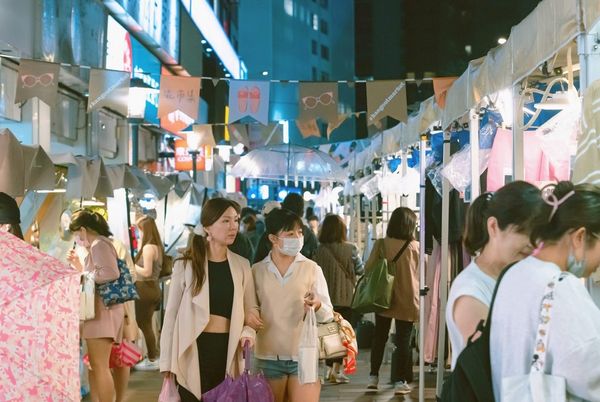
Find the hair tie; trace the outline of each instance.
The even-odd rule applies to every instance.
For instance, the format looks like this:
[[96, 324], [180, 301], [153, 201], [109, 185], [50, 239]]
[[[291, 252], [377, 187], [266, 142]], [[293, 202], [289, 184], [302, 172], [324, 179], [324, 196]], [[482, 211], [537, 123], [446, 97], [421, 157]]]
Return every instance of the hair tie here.
[[550, 222], [558, 210], [559, 206], [569, 199], [571, 196], [575, 195], [575, 191], [573, 189], [565, 195], [559, 200], [554, 193], [555, 187], [548, 187], [542, 191], [542, 198], [546, 204], [552, 207], [552, 210], [549, 217], [548, 221]]
[[200, 222], [198, 225], [196, 225], [193, 231], [193, 232], [195, 235], [204, 236], [202, 237], [206, 236], [206, 232], [204, 229], [204, 228]]

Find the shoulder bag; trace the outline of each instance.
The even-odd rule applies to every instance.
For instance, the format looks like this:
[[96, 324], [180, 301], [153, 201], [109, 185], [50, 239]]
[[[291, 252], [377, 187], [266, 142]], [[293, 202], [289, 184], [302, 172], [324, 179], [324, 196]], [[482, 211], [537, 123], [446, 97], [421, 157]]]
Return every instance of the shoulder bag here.
[[119, 271], [119, 276], [116, 280], [97, 285], [98, 292], [107, 307], [116, 304], [121, 304], [127, 301], [139, 299], [139, 295], [138, 294], [130, 273], [125, 262], [121, 259], [117, 259], [117, 263]]
[[[387, 259], [385, 257], [385, 252], [383, 240], [381, 240], [380, 256], [371, 269], [358, 281], [352, 302], [352, 308], [360, 313], [380, 312], [386, 310], [390, 307], [391, 303], [394, 279], [394, 275], [389, 272]], [[403, 246], [393, 259], [392, 263], [396, 262], [411, 242], [407, 240]]]

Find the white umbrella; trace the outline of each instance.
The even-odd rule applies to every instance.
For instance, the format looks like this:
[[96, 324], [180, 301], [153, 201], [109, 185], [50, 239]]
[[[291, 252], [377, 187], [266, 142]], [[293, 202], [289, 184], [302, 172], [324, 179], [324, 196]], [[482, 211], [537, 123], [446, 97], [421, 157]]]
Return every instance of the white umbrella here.
[[279, 144], [260, 148], [253, 150], [241, 158], [232, 169], [232, 174], [239, 177], [283, 180], [308, 181], [335, 181], [344, 182], [348, 176], [335, 160], [327, 154], [315, 149], [294, 145]]

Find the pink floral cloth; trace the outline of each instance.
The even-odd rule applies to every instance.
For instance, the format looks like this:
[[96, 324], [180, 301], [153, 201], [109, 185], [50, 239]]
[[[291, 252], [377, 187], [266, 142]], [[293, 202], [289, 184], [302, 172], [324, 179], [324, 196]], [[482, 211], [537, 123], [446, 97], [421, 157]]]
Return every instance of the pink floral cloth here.
[[0, 399], [4, 401], [80, 401], [79, 364], [79, 286], [80, 274], [56, 259], [39, 251], [11, 234], [0, 232]]

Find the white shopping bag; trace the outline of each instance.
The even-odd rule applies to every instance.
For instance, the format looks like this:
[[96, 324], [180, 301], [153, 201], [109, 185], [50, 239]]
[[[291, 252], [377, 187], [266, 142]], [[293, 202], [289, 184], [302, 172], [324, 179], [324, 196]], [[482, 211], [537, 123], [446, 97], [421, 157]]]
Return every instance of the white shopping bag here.
[[94, 274], [91, 272], [83, 272], [81, 282], [80, 305], [80, 321], [90, 320], [95, 317], [95, 285]]
[[318, 333], [317, 322], [315, 312], [313, 307], [311, 307], [306, 314], [304, 321], [300, 338], [298, 356], [298, 375], [300, 384], [315, 383], [319, 381], [318, 372], [319, 358]]

